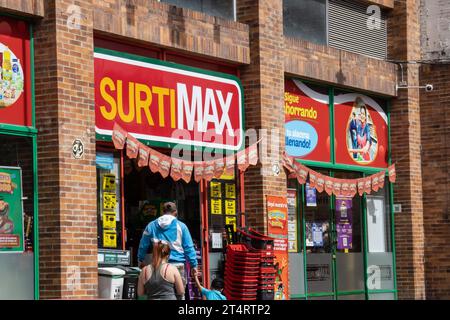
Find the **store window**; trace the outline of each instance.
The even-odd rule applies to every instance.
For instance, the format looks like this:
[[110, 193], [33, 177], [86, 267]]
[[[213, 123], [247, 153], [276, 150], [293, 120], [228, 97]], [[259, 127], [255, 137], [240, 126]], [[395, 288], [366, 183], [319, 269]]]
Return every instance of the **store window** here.
[[389, 200], [389, 188], [385, 188], [366, 196], [366, 207], [367, 241], [368, 245], [367, 256], [367, 271], [368, 285], [370, 290], [385, 290], [394, 289], [394, 280], [393, 259], [391, 229], [391, 210]]
[[35, 278], [34, 261], [35, 257], [34, 218], [35, 214], [34, 209], [35, 196], [33, 162], [33, 145], [32, 138], [4, 135], [0, 134], [0, 146], [2, 153], [0, 160], [0, 269], [2, 273], [0, 288], [0, 300], [21, 299], [31, 300], [35, 298]]
[[288, 37], [298, 38], [320, 44], [327, 45], [327, 0], [305, 0], [301, 1], [295, 0], [283, 0], [284, 35]]
[[236, 0], [161, 0], [159, 1], [169, 3], [176, 6], [190, 9], [206, 13], [207, 14], [220, 17], [231, 20], [235, 20], [235, 16]]
[[328, 46], [380, 59], [386, 59], [387, 53], [387, 13], [378, 6], [371, 6], [357, 1], [345, 0], [284, 0], [283, 5], [284, 27], [284, 35], [288, 37], [303, 39], [311, 42]]
[[288, 179], [288, 193], [287, 197], [288, 211], [288, 240], [289, 262], [290, 296], [295, 299], [305, 294], [305, 274], [303, 254], [303, 233], [302, 222], [301, 197], [301, 189], [295, 179]]

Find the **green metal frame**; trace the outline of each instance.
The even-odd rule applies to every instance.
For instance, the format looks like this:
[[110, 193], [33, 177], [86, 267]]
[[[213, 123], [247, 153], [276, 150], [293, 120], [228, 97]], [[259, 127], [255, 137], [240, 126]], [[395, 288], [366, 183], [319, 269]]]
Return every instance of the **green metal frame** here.
[[[298, 196], [298, 201], [302, 200], [302, 205], [298, 204], [297, 207], [302, 218], [297, 220], [302, 222], [302, 240], [304, 271], [304, 295], [291, 295], [291, 298], [300, 299], [307, 299], [313, 297], [324, 297], [328, 296], [338, 300], [339, 296], [364, 294], [367, 301], [370, 294], [393, 293], [395, 299], [398, 299], [396, 264], [396, 256], [394, 214], [393, 208], [394, 198], [393, 185], [386, 180], [385, 187], [389, 188], [390, 217], [391, 223], [390, 229], [392, 242], [394, 288], [395, 289], [369, 290], [367, 284], [368, 274], [367, 276], [368, 255], [367, 224], [366, 196], [364, 194], [359, 206], [361, 206], [363, 260], [364, 270], [363, 274], [364, 278], [364, 290], [348, 291], [339, 291], [338, 287], [336, 259], [332, 258], [332, 280], [333, 292], [328, 292], [308, 293], [307, 270], [306, 243], [305, 239], [306, 235], [305, 224], [305, 185], [299, 186], [296, 189], [302, 194]], [[335, 139], [334, 114], [334, 97], [335, 87], [329, 87], [330, 133], [330, 162], [325, 162], [306, 160], [296, 160], [309, 167], [328, 170], [333, 177], [335, 171], [351, 171], [359, 173], [365, 176], [379, 172], [386, 168], [378, 168], [366, 166], [348, 165], [340, 164], [336, 163], [334, 137]], [[391, 152], [391, 139], [390, 104], [387, 100], [388, 134], [388, 164], [392, 165]], [[335, 237], [334, 209], [335, 196], [332, 194], [330, 206], [330, 228], [333, 237], [329, 240], [334, 243]], [[333, 243], [330, 255], [336, 256], [336, 247]], [[308, 84], [321, 85], [314, 82], [301, 80]]]
[[27, 18], [1, 12], [0, 16], [4, 16], [25, 21], [29, 23], [30, 45], [30, 69], [31, 73], [30, 75], [31, 79], [32, 121], [32, 126], [30, 127], [6, 124], [0, 124], [0, 134], [12, 136], [27, 137], [31, 138], [32, 142], [33, 168], [33, 201], [34, 217], [33, 215], [34, 227], [33, 233], [34, 239], [34, 294], [35, 300], [39, 300], [39, 234], [38, 227], [39, 223], [38, 206], [38, 171], [37, 148], [37, 138], [38, 130], [36, 129], [35, 112], [35, 63], [34, 58], [35, 48], [33, 26], [32, 21]]

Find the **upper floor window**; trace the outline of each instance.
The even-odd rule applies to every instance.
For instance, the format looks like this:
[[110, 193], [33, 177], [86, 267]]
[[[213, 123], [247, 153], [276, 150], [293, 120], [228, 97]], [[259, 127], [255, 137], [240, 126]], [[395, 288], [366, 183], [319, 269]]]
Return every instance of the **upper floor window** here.
[[366, 4], [352, 0], [283, 0], [284, 26], [284, 36], [304, 39], [315, 43], [327, 45], [332, 47], [381, 59], [385, 59], [387, 55], [387, 37], [386, 14], [379, 6]]
[[206, 14], [223, 18], [230, 20], [236, 20], [236, 0], [160, 0], [158, 1], [171, 4], [176, 6], [194, 10], [206, 13]]
[[327, 45], [327, 0], [283, 0], [283, 7], [284, 31], [285, 36], [304, 39], [312, 42]]

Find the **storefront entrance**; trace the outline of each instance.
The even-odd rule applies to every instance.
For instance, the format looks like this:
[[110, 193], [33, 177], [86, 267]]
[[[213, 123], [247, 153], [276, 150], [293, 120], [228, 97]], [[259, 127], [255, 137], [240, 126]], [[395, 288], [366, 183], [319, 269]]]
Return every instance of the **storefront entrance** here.
[[[320, 193], [315, 189], [311, 189], [308, 184], [300, 186], [295, 179], [289, 179], [288, 192], [290, 242], [289, 247], [289, 274], [292, 299], [326, 300], [360, 300], [381, 298], [390, 299], [394, 297], [394, 284], [390, 218], [391, 212], [388, 205], [389, 193], [384, 189], [369, 196], [348, 198], [329, 195], [325, 192]], [[342, 179], [354, 179], [364, 176], [360, 173], [339, 171], [316, 170], [322, 174]]]

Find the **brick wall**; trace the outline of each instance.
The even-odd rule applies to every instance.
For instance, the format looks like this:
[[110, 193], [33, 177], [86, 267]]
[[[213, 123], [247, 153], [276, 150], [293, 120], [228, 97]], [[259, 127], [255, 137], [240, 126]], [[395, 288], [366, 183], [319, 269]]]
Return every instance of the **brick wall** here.
[[396, 72], [397, 68], [395, 64], [334, 48], [309, 42], [301, 39], [285, 38], [285, 55], [284, 66], [286, 74], [308, 78], [332, 84], [384, 95], [395, 96]]
[[429, 93], [421, 91], [420, 100], [421, 108], [420, 112], [421, 120], [422, 146], [422, 165], [424, 208], [425, 251], [426, 299], [450, 299], [450, 253], [447, 249], [450, 242], [450, 219], [449, 215], [450, 203], [450, 113], [448, 106], [450, 102], [450, 65], [426, 65], [421, 68], [420, 76], [422, 84], [429, 83], [434, 84], [434, 91]]
[[[39, 132], [38, 145], [39, 176], [40, 254], [40, 288], [41, 298], [88, 298], [97, 296], [97, 251], [96, 186], [94, 118], [93, 53], [92, 1], [88, 0], [76, 1], [82, 10], [79, 29], [69, 29], [67, 22], [69, 17], [67, 13], [72, 1], [45, 1], [45, 17], [36, 27], [35, 33], [36, 57], [36, 121]], [[73, 140], [80, 137], [84, 142], [85, 154], [81, 160], [74, 159], [71, 152]]]
[[2, 11], [8, 12], [12, 14], [24, 15], [40, 17], [44, 17], [44, 0], [0, 0], [0, 7]]
[[111, 36], [132, 39], [133, 42], [138, 41], [182, 51], [186, 51], [190, 54], [204, 55], [227, 61], [242, 63], [249, 63], [250, 54], [248, 40], [249, 34], [247, 25], [207, 15], [203, 13], [158, 2], [154, 0], [136, 0], [132, 2], [120, 0], [94, 0], [94, 27], [97, 32]]
[[[394, 187], [394, 202], [402, 204], [402, 212], [395, 215], [395, 228], [398, 294], [400, 299], [425, 299], [424, 254], [423, 203], [421, 159], [421, 126], [419, 96], [419, 90], [413, 89], [401, 89], [397, 98], [392, 101], [391, 110], [391, 135], [392, 159], [397, 168], [397, 182]], [[407, 2], [397, 2], [388, 19], [388, 50], [390, 59], [406, 61], [416, 60], [420, 59], [420, 37], [418, 0], [412, 0]], [[419, 85], [419, 69], [417, 65], [411, 64], [405, 64], [405, 79], [410, 87]]]
[[[246, 212], [249, 225], [262, 231], [266, 231], [266, 195], [275, 195], [286, 196], [286, 177], [282, 168], [280, 176], [276, 177], [271, 173], [271, 164], [280, 163], [280, 153], [284, 148], [284, 89], [283, 50], [284, 46], [283, 37], [282, 0], [260, 0], [258, 1], [238, 1], [238, 20], [250, 25], [251, 65], [242, 68], [240, 74], [244, 89], [245, 97], [245, 112], [246, 128], [266, 129], [270, 136], [272, 129], [277, 129], [279, 142], [274, 142], [269, 139], [264, 141], [262, 147], [263, 155], [267, 149], [269, 158], [263, 159], [265, 163], [249, 170], [245, 175], [246, 195]], [[275, 145], [281, 145], [279, 150], [271, 149]], [[262, 170], [266, 173], [261, 175]]]

